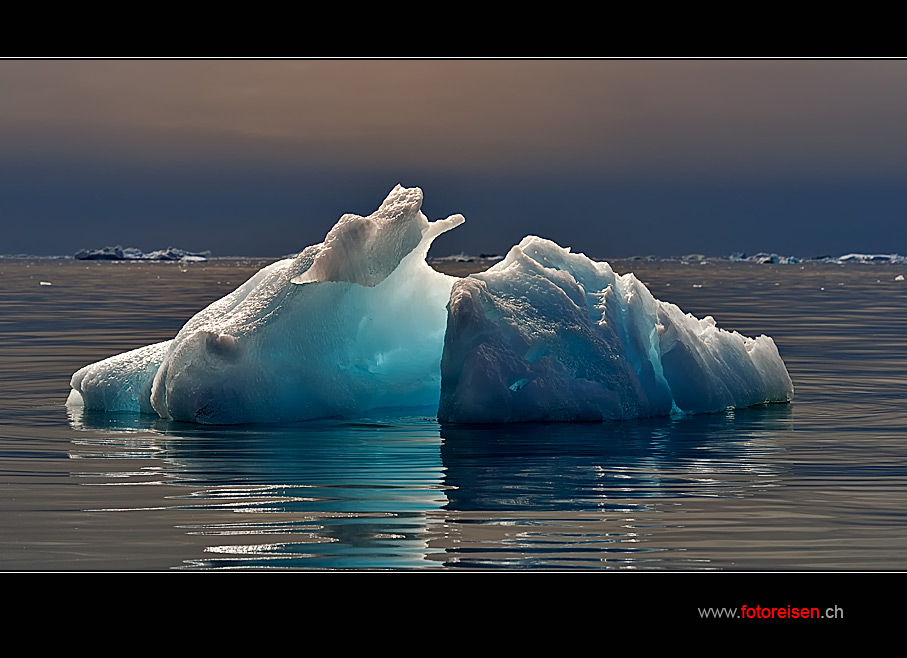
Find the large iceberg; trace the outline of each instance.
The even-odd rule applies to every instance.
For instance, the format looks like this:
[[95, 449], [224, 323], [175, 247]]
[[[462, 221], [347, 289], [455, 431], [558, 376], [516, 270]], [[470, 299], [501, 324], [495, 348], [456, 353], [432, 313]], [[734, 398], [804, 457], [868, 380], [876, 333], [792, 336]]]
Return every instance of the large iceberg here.
[[69, 403], [96, 410], [156, 413], [162, 418], [212, 424], [295, 421], [330, 416], [355, 416], [379, 407], [438, 407], [439, 420], [451, 422], [501, 422], [531, 420], [599, 420], [717, 410], [792, 399], [792, 383], [770, 337], [752, 339], [717, 329], [711, 317], [699, 320], [655, 299], [633, 275], [618, 276], [608, 267], [542, 239], [529, 236], [488, 272], [460, 279], [435, 272], [424, 260], [434, 238], [465, 221], [460, 214], [430, 223], [421, 211], [422, 191], [397, 186], [372, 216], [343, 215], [321, 243], [264, 268], [236, 290], [195, 315], [172, 340], [130, 351], [82, 368], [72, 376]]

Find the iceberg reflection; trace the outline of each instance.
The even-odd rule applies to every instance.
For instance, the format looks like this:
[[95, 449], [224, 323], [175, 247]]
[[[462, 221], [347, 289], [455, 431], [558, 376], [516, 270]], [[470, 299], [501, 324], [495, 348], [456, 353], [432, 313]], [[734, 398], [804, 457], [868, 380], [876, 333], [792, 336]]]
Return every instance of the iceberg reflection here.
[[[668, 537], [679, 521], [663, 513], [687, 499], [745, 498], [773, 486], [781, 476], [784, 450], [777, 437], [792, 426], [789, 406], [772, 405], [727, 413], [599, 424], [536, 423], [480, 426], [440, 425], [428, 417], [373, 417], [362, 422], [320, 421], [289, 425], [222, 428], [166, 421], [139, 414], [123, 415], [113, 427], [108, 414], [74, 413], [71, 422], [81, 432], [71, 451], [79, 457], [76, 475], [87, 484], [117, 486], [140, 482], [161, 493], [133, 507], [136, 514], [152, 509], [172, 515], [176, 529], [206, 541], [205, 555], [185, 562], [189, 568], [430, 568], [434, 566], [587, 566], [591, 561], [616, 560], [616, 564], [664, 565], [665, 560], [687, 560]], [[147, 468], [116, 471], [122, 456], [137, 460], [144, 449]], [[121, 503], [107, 511], [128, 512], [130, 507]]]

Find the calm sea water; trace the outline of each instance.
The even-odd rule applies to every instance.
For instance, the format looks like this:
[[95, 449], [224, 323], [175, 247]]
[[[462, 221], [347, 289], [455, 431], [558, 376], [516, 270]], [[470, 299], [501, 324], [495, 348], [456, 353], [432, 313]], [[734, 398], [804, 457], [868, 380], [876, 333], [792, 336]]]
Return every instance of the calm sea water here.
[[147, 569], [445, 569], [860, 570], [905, 569], [907, 554], [907, 282], [894, 280], [907, 266], [699, 264], [612, 261], [618, 272], [635, 271], [657, 296], [699, 316], [713, 315], [722, 328], [774, 336], [797, 389], [794, 403], [711, 415], [602, 424], [549, 424], [471, 427], [440, 426], [430, 413], [277, 426], [205, 427], [167, 422], [149, 416], [84, 413], [65, 408], [69, 377], [81, 366], [122, 351], [172, 337], [192, 314], [237, 286], [265, 263], [227, 260], [199, 264], [0, 260], [0, 568], [8, 570]]

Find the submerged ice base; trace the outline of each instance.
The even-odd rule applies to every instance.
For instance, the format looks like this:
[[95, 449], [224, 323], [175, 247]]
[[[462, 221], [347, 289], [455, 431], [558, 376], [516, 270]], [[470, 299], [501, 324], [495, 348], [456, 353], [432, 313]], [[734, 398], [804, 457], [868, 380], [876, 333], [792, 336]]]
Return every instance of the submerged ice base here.
[[540, 420], [602, 420], [717, 410], [792, 399], [792, 383], [770, 337], [752, 339], [717, 329], [711, 317], [700, 320], [654, 298], [632, 274], [618, 276], [609, 267], [535, 236], [526, 238], [489, 271], [460, 280], [437, 272], [424, 261], [433, 239], [464, 221], [460, 214], [430, 223], [421, 212], [422, 191], [397, 186], [373, 215], [344, 215], [321, 243], [261, 270], [236, 290], [192, 317], [174, 339], [121, 354], [82, 368], [72, 376], [69, 404], [84, 404], [87, 409], [155, 413], [167, 419], [214, 424], [297, 421], [330, 416], [356, 416], [377, 408], [433, 406], [441, 421], [470, 423]]

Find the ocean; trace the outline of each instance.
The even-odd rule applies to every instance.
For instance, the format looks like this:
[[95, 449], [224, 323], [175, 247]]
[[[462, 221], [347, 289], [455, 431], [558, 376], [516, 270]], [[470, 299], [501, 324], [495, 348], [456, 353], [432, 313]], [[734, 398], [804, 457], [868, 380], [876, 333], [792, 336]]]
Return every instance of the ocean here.
[[65, 407], [72, 372], [107, 356], [172, 337], [192, 314], [229, 292], [269, 261], [220, 259], [197, 263], [0, 259], [0, 570], [428, 570], [859, 571], [904, 569], [907, 558], [907, 288], [905, 264], [758, 264], [746, 262], [610, 261], [618, 273], [633, 271], [658, 297], [700, 317], [712, 314], [720, 328], [773, 337], [795, 385], [793, 403], [693, 416], [607, 423], [450, 426], [438, 424], [432, 409], [285, 425], [199, 426], [134, 414], [98, 414]]

